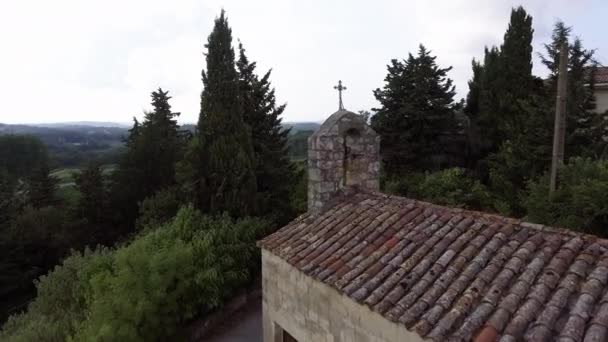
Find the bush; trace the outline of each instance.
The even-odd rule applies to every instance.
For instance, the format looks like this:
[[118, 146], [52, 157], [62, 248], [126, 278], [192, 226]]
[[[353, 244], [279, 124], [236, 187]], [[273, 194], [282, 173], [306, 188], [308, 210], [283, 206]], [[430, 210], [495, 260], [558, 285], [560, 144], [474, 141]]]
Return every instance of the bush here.
[[597, 234], [606, 237], [608, 233], [606, 229], [608, 225], [608, 161], [603, 160], [595, 161], [583, 158], [571, 158], [567, 165], [560, 168], [558, 182], [558, 189], [554, 192], [553, 196], [549, 196], [549, 175], [544, 176], [529, 182], [527, 193], [523, 200], [525, 206], [527, 210], [529, 220], [539, 223], [564, 227], [580, 231]]
[[476, 209], [483, 209], [491, 207], [491, 197], [484, 185], [470, 177], [466, 175], [465, 171], [460, 168], [451, 168], [436, 172], [427, 174], [414, 173], [397, 180], [390, 180], [385, 183], [385, 188], [387, 192], [406, 196], [443, 205]]
[[0, 340], [15, 341], [37, 340], [42, 341], [142, 341], [170, 339], [180, 324], [200, 314], [214, 309], [250, 280], [252, 273], [259, 268], [259, 255], [254, 241], [268, 230], [266, 222], [258, 219], [244, 219], [236, 222], [226, 216], [213, 218], [204, 216], [189, 206], [180, 210], [174, 220], [143, 234], [130, 243], [111, 251], [92, 253], [92, 256], [75, 254], [38, 283], [39, 295], [25, 314], [11, 318], [0, 335]]
[[136, 222], [136, 227], [140, 230], [144, 229], [147, 227], [154, 227], [165, 223], [175, 216], [180, 207], [182, 200], [180, 200], [179, 189], [175, 187], [170, 187], [162, 190], [158, 191], [153, 195], [143, 200], [139, 206], [139, 216]]
[[38, 294], [35, 300], [29, 304], [27, 312], [10, 317], [0, 333], [0, 341], [65, 341], [66, 337], [74, 333], [78, 323], [84, 320], [86, 316], [86, 288], [91, 275], [101, 268], [110, 263], [111, 257], [108, 249], [100, 249], [94, 252], [88, 249], [83, 253], [74, 253], [47, 275], [41, 277], [36, 283]]

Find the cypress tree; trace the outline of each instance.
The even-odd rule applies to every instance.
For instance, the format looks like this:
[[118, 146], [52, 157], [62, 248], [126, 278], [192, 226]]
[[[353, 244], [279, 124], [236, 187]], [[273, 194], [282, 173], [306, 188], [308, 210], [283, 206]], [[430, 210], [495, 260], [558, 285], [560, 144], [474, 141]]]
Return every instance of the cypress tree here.
[[234, 216], [243, 216], [255, 213], [255, 197], [256, 193], [255, 162], [249, 127], [244, 123], [242, 100], [240, 94], [238, 74], [235, 65], [235, 56], [232, 44], [232, 34], [223, 10], [207, 40], [206, 69], [202, 73], [204, 89], [201, 95], [201, 108], [198, 125], [198, 135], [191, 144], [190, 149], [182, 166], [181, 174], [187, 189], [193, 191], [194, 199], [198, 207], [205, 212], [215, 213], [226, 212]]
[[474, 59], [472, 61], [472, 68], [473, 74], [472, 79], [468, 81], [469, 91], [467, 95], [465, 109], [465, 113], [472, 119], [477, 117], [479, 113], [479, 100], [482, 84], [483, 69], [483, 65], [479, 62]]
[[[499, 50], [495, 47], [488, 49], [486, 46], [484, 56], [484, 64], [477, 70], [482, 74], [479, 76], [480, 84], [477, 94], [473, 93], [469, 94], [468, 103], [477, 103], [478, 111], [474, 120], [472, 120], [474, 125], [479, 132], [480, 136], [480, 158], [484, 158], [488, 153], [496, 151], [504, 139], [504, 135], [499, 128], [500, 110], [499, 99], [501, 95], [501, 86], [503, 73]], [[478, 95], [478, 99], [474, 100], [474, 95]]]
[[451, 68], [441, 68], [436, 64], [435, 59], [424, 46], [420, 45], [417, 56], [409, 55], [408, 59], [402, 62], [395, 59], [389, 65], [384, 87], [373, 92], [381, 106], [371, 120], [372, 126], [381, 136], [381, 149], [385, 169], [389, 175], [396, 175], [407, 170], [417, 169], [421, 170], [438, 169], [437, 160], [445, 148], [438, 141], [439, 136], [454, 125], [450, 125], [454, 112], [453, 98], [455, 94], [455, 89], [447, 75]]
[[480, 94], [482, 90], [482, 78], [484, 74], [484, 68], [482, 64], [474, 59], [472, 61], [472, 68], [473, 74], [472, 79], [468, 81], [469, 92], [468, 92], [464, 108], [464, 112], [469, 119], [470, 124], [468, 131], [468, 143], [467, 150], [468, 152], [466, 164], [468, 167], [473, 168], [479, 158], [481, 146], [481, 132], [479, 128], [480, 101]]
[[271, 70], [267, 71], [260, 79], [255, 73], [256, 63], [248, 60], [243, 46], [239, 43], [239, 58], [236, 64], [238, 69], [240, 92], [243, 108], [244, 120], [251, 130], [251, 136], [256, 167], [255, 174], [257, 185], [258, 213], [262, 215], [274, 217], [280, 225], [293, 217], [293, 210], [290, 206], [289, 198], [294, 180], [294, 170], [289, 158], [288, 149], [288, 138], [289, 130], [282, 127], [280, 115], [284, 112], [285, 104], [277, 106], [275, 92], [270, 83]]
[[479, 151], [478, 158], [481, 162], [478, 166], [478, 171], [482, 174], [486, 174], [485, 166], [485, 158], [491, 153], [496, 152], [507, 139], [515, 139], [525, 129], [527, 105], [524, 103], [539, 90], [539, 86], [532, 74], [532, 47], [531, 43], [533, 35], [532, 19], [521, 6], [511, 10], [510, 20], [501, 47], [485, 48], [483, 64], [473, 63], [473, 78], [470, 82], [470, 91], [467, 97], [467, 114], [471, 117], [473, 130], [479, 132]]
[[501, 72], [496, 83], [498, 95], [495, 99], [497, 106], [496, 110], [499, 133], [506, 139], [512, 138], [523, 130], [524, 116], [523, 118], [520, 101], [528, 99], [533, 92], [534, 80], [532, 73], [532, 40], [533, 34], [532, 19], [521, 6], [512, 10], [509, 24], [500, 51], [498, 64]]

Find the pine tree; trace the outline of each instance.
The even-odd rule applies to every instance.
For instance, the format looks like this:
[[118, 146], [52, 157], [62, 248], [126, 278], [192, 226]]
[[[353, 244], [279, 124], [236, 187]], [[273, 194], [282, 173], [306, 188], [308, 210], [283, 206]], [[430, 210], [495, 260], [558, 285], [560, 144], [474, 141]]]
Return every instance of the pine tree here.
[[559, 53], [559, 48], [566, 41], [569, 47], [568, 70], [568, 78], [566, 108], [567, 121], [566, 128], [566, 146], [565, 151], [567, 156], [593, 155], [597, 152], [595, 148], [602, 143], [603, 128], [607, 126], [604, 120], [598, 120], [593, 111], [595, 107], [593, 73], [597, 63], [593, 60], [594, 50], [588, 50], [583, 47], [581, 39], [577, 37], [570, 43], [571, 27], [566, 26], [565, 22], [559, 21], [555, 24], [550, 44], [545, 44], [545, 54], [540, 56], [543, 64], [550, 70], [549, 85], [552, 106], [555, 107]]
[[236, 64], [238, 69], [240, 92], [243, 107], [244, 121], [250, 127], [256, 168], [255, 173], [257, 184], [258, 214], [265, 216], [272, 216], [280, 223], [285, 223], [294, 215], [293, 210], [290, 206], [289, 198], [294, 182], [294, 170], [288, 155], [288, 138], [289, 130], [283, 128], [280, 116], [285, 108], [285, 104], [277, 106], [275, 92], [269, 81], [271, 70], [265, 73], [261, 79], [255, 74], [256, 63], [248, 60], [243, 46], [239, 43], [239, 58]]
[[435, 59], [425, 47], [420, 45], [417, 56], [409, 55], [408, 59], [402, 62], [395, 59], [389, 65], [384, 87], [373, 92], [381, 106], [371, 120], [372, 126], [381, 136], [381, 150], [385, 169], [389, 175], [397, 175], [403, 171], [415, 169], [421, 170], [438, 168], [436, 160], [443, 150], [443, 146], [437, 141], [439, 136], [447, 129], [451, 128], [450, 122], [453, 118], [454, 110], [453, 98], [455, 94], [455, 89], [447, 75], [451, 68], [440, 68], [436, 63]]
[[112, 189], [112, 204], [117, 206], [114, 211], [122, 214], [116, 219], [131, 229], [137, 215], [138, 202], [162, 189], [175, 184], [175, 164], [182, 156], [184, 143], [181, 138], [176, 118], [180, 114], [171, 111], [169, 92], [159, 89], [151, 93], [153, 110], [145, 113], [144, 119], [141, 123], [134, 119], [134, 124], [126, 141], [127, 151], [114, 178]]
[[207, 40], [206, 69], [202, 74], [204, 89], [201, 95], [201, 109], [198, 125], [198, 135], [191, 144], [184, 161], [180, 166], [180, 177], [185, 188], [193, 193], [195, 203], [202, 211], [213, 213], [227, 212], [233, 216], [245, 216], [255, 213], [256, 186], [255, 171], [255, 162], [250, 130], [244, 121], [242, 99], [240, 95], [238, 74], [235, 65], [235, 56], [232, 44], [232, 33], [223, 10], [220, 17], [216, 18], [214, 28]]

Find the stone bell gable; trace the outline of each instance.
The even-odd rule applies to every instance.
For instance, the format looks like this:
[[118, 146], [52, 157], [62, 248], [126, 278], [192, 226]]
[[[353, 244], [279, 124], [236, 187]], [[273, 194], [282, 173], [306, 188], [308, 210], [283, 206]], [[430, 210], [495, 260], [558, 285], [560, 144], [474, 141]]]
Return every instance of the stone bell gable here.
[[345, 110], [339, 110], [330, 116], [313, 135], [308, 138], [308, 210], [312, 212], [319, 212], [338, 191], [345, 188], [354, 188], [364, 190], [379, 191], [379, 179], [380, 159], [379, 154], [380, 138], [361, 116]]

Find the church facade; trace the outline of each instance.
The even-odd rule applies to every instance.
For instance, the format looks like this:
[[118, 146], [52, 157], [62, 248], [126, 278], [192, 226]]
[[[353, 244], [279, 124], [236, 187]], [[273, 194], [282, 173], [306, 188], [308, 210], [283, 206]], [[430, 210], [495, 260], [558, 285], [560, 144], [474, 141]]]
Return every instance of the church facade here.
[[445, 207], [379, 192], [379, 138], [360, 116], [341, 109], [332, 115], [309, 140], [308, 172], [309, 176], [308, 212], [257, 243], [262, 250], [263, 320], [264, 342], [321, 341], [493, 341], [608, 341], [608, 241], [597, 237], [530, 223], [490, 214]]

